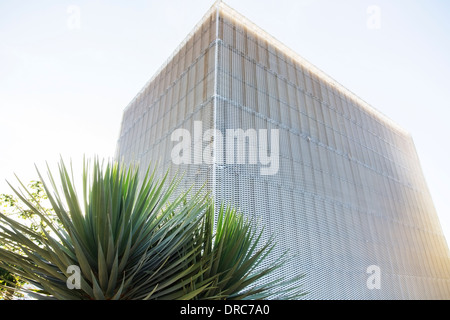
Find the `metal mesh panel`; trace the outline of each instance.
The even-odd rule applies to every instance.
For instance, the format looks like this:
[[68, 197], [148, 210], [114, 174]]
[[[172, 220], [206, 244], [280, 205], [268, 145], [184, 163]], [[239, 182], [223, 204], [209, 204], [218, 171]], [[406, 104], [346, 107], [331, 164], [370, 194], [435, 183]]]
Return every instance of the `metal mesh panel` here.
[[[207, 190], [211, 191], [217, 202], [231, 203], [266, 229], [263, 241], [274, 235], [278, 247], [265, 261], [270, 263], [286, 250], [295, 258], [282, 269], [278, 275], [305, 274], [303, 285], [309, 299], [450, 299], [450, 263], [449, 252], [423, 176], [411, 136], [389, 119], [224, 4], [215, 4], [192, 32], [125, 110], [116, 155], [127, 162], [138, 160], [143, 166], [155, 161], [185, 172], [185, 186], [207, 182]], [[192, 134], [192, 164], [173, 165], [171, 154], [174, 144], [170, 136], [177, 128], [184, 128], [192, 133], [200, 120], [203, 132], [214, 128], [224, 135], [229, 129], [279, 130], [279, 166], [275, 175], [262, 175], [260, 170], [263, 166], [250, 150], [256, 146], [251, 135], [244, 140], [245, 164], [237, 163], [239, 149], [223, 153], [223, 159], [216, 155], [212, 164], [203, 162], [201, 151], [211, 142], [198, 135]], [[367, 287], [367, 266], [378, 265], [381, 271], [381, 288], [372, 290]]]
[[[141, 167], [146, 168], [150, 163], [154, 164], [158, 163], [162, 172], [171, 167], [170, 178], [177, 172], [186, 175], [182, 187], [187, 187], [195, 184], [194, 190], [199, 188], [206, 180], [211, 186], [212, 180], [212, 166], [201, 163], [197, 159], [199, 155], [192, 151], [191, 163], [173, 164], [171, 154], [174, 143], [171, 139], [172, 133], [178, 128], [183, 128], [192, 133], [195, 121], [201, 121], [203, 125], [203, 130], [213, 128], [215, 63], [216, 15], [208, 13], [175, 52], [148, 83], [144, 87], [135, 99], [129, 104], [124, 112], [121, 131], [117, 146], [116, 157], [126, 163], [137, 161]], [[203, 147], [208, 142], [200, 141], [192, 135], [191, 148], [200, 143]]]

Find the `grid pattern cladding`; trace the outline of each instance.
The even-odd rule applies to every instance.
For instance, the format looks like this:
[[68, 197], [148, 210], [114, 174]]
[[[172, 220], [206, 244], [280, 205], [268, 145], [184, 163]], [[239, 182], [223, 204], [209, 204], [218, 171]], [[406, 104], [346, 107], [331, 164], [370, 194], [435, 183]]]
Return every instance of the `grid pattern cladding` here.
[[[277, 275], [305, 274], [302, 283], [309, 299], [450, 299], [450, 265], [449, 252], [423, 176], [411, 136], [391, 121], [221, 2], [212, 7], [192, 33], [157, 74], [125, 110], [116, 156], [129, 162], [137, 159], [144, 165], [159, 159], [166, 167], [171, 166], [171, 150], [174, 144], [169, 135], [177, 128], [194, 129], [194, 121], [202, 121], [204, 130], [213, 128], [225, 133], [227, 129], [279, 129], [279, 169], [275, 175], [260, 175], [260, 164], [249, 161], [245, 164], [235, 164], [225, 161], [207, 164], [194, 160], [192, 165], [172, 166], [186, 172], [187, 184], [207, 182], [207, 189], [213, 193], [217, 202], [232, 203], [264, 226], [266, 239], [271, 235], [275, 236], [278, 248], [265, 260], [268, 264], [287, 249], [293, 258]], [[380, 289], [369, 289], [367, 267], [377, 265], [381, 270]]]
[[[212, 170], [211, 165], [201, 163], [198, 158], [198, 153], [192, 152], [192, 164], [182, 164], [174, 166], [171, 158], [171, 154], [174, 143], [171, 139], [172, 133], [178, 128], [184, 128], [192, 132], [195, 121], [202, 121], [205, 130], [213, 127], [214, 105], [216, 26], [216, 16], [211, 11], [202, 20], [156, 74], [126, 108], [124, 112], [121, 129], [116, 151], [116, 158], [127, 163], [138, 163], [140, 167], [145, 168], [150, 164], [158, 164], [158, 168], [165, 170], [170, 168], [170, 179], [177, 172], [186, 176], [183, 182], [184, 187], [190, 186], [193, 180], [197, 181], [197, 188], [207, 181], [207, 188], [211, 188]], [[199, 143], [198, 137], [192, 135], [192, 145]], [[200, 141], [203, 145], [207, 142]]]

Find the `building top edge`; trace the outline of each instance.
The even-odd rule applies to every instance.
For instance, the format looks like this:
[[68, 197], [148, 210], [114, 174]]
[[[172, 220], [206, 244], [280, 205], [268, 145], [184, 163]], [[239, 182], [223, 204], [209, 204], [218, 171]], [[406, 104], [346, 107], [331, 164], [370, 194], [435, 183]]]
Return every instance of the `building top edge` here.
[[148, 86], [164, 69], [186, 44], [189, 40], [202, 25], [206, 21], [219, 10], [221, 14], [227, 15], [259, 36], [264, 38], [271, 44], [275, 46], [281, 51], [290, 57], [295, 61], [320, 78], [349, 98], [354, 100], [363, 108], [368, 112], [377, 117], [381, 120], [387, 123], [404, 135], [411, 135], [408, 131], [386, 115], [371, 105], [354, 93], [316, 66], [304, 58], [299, 54], [271, 35], [263, 29], [252, 22], [247, 18], [226, 4], [221, 0], [217, 0], [210, 8], [173, 52], [158, 69], [154, 74], [145, 84], [142, 88], [128, 104], [125, 108], [124, 112], [134, 103]]
[[148, 86], [164, 69], [170, 62], [180, 51], [186, 44], [189, 40], [202, 25], [206, 21], [214, 14], [215, 15], [221, 4], [223, 4], [221, 0], [216, 1], [204, 15], [201, 20], [197, 23], [189, 33], [173, 52], [157, 70], [154, 74], [145, 84], [141, 89], [135, 96], [128, 104], [124, 109], [124, 112], [134, 103]]
[[290, 57], [295, 61], [339, 91], [351, 99], [353, 99], [368, 112], [386, 122], [403, 134], [410, 135], [408, 131], [386, 115], [374, 107], [357, 95], [341, 84], [319, 68], [304, 58], [299, 54], [271, 35], [263, 29], [252, 22], [247, 18], [232, 8], [221, 1], [217, 1], [217, 5], [220, 10], [220, 12], [227, 15], [257, 35], [263, 38], [278, 49]]

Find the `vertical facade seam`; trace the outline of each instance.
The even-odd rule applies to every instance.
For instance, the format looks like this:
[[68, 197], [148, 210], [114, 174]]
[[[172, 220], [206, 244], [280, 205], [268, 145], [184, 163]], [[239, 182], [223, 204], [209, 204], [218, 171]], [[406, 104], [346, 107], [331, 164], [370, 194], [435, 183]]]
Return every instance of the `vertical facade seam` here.
[[[217, 129], [217, 124], [216, 120], [217, 114], [217, 105], [218, 83], [218, 68], [219, 54], [218, 50], [219, 28], [219, 19], [220, 3], [216, 3], [216, 14], [215, 47], [215, 51], [214, 80], [213, 103], [213, 129]], [[214, 158], [212, 166], [212, 189], [213, 201], [215, 201], [216, 191], [216, 146], [216, 137], [214, 137]]]

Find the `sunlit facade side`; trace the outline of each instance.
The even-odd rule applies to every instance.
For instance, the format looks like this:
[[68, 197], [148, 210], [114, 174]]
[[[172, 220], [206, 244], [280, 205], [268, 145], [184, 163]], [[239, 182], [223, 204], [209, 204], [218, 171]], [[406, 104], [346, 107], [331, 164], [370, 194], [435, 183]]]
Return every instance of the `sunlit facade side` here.
[[[288, 249], [292, 260], [277, 275], [305, 274], [302, 283], [309, 299], [450, 299], [450, 255], [420, 165], [410, 134], [225, 4], [219, 3], [214, 5], [192, 32], [125, 110], [115, 157], [129, 163], [137, 160], [143, 168], [151, 162], [185, 173], [184, 187], [196, 182], [197, 187], [206, 182], [205, 190], [211, 191], [217, 203], [232, 203], [263, 227], [266, 239], [273, 235], [278, 245], [276, 250], [267, 259], [268, 264]], [[200, 120], [203, 132], [213, 128], [225, 133], [227, 129], [277, 129], [279, 133], [279, 168], [275, 174], [261, 175], [261, 164], [231, 164], [226, 161], [209, 164], [202, 161], [202, 150], [211, 142], [194, 133]], [[175, 143], [170, 136], [179, 127], [192, 133], [192, 164], [173, 165], [172, 152]], [[380, 267], [380, 289], [369, 289], [367, 268], [373, 265]]]

